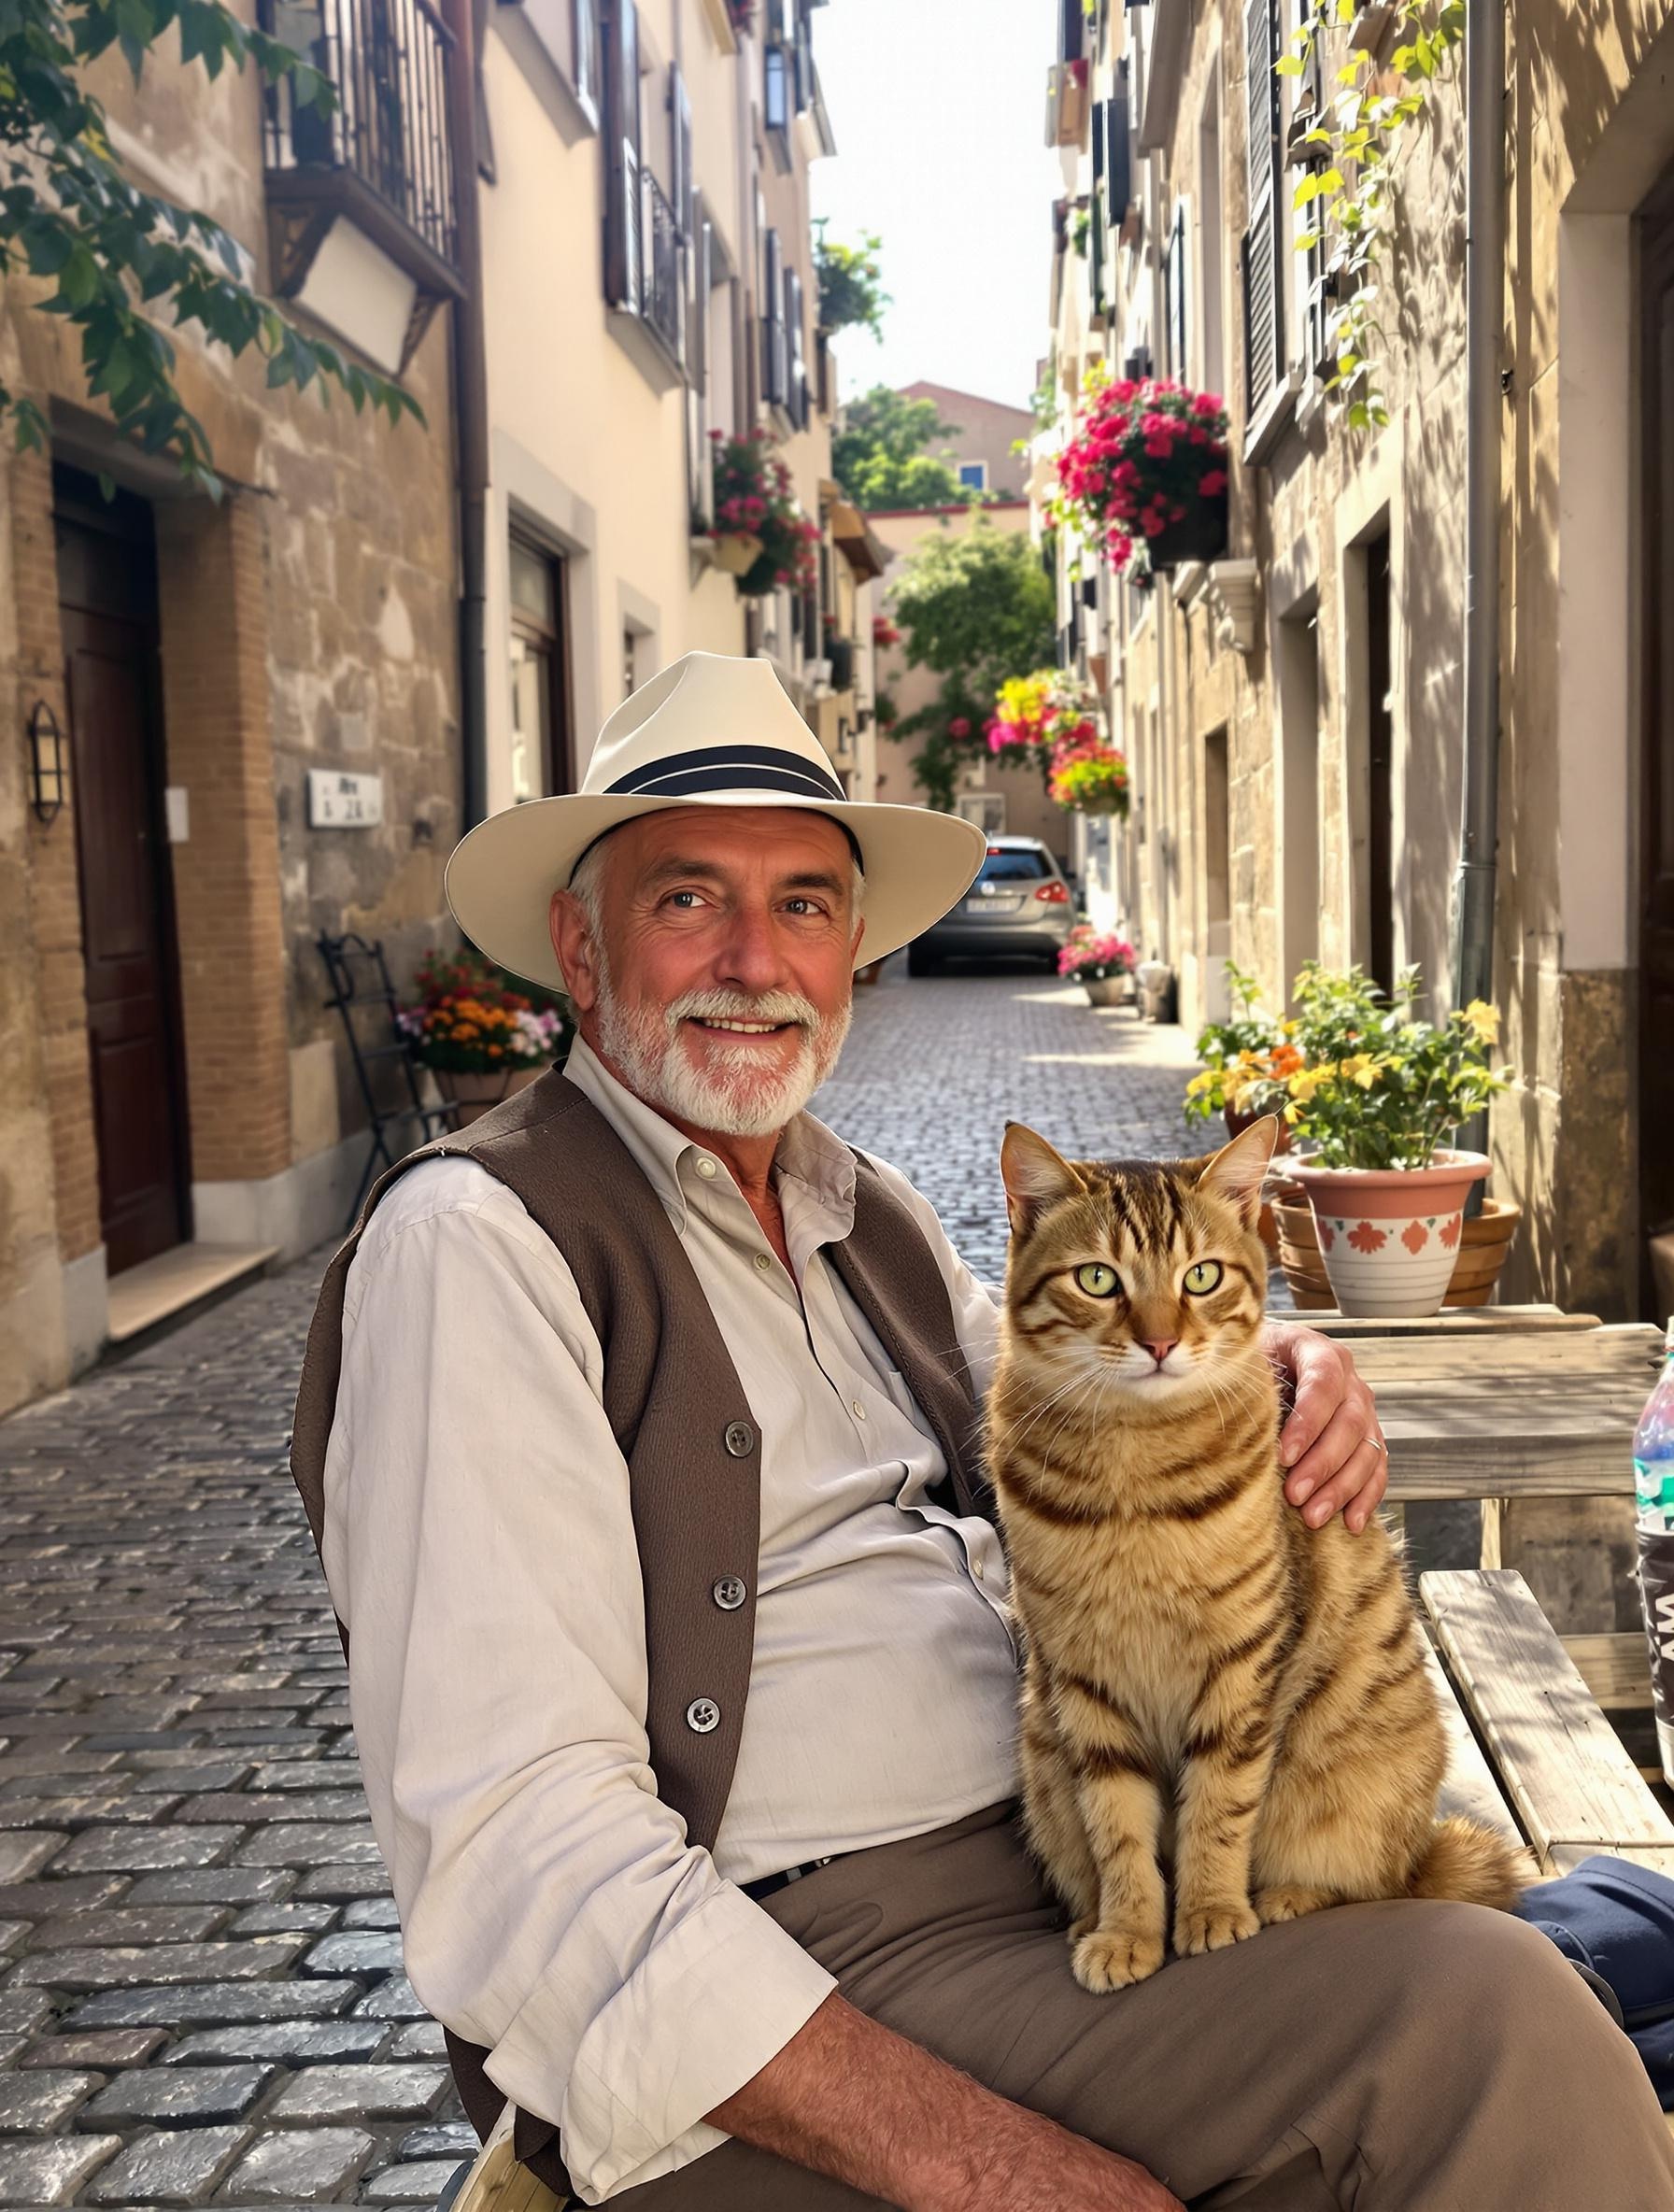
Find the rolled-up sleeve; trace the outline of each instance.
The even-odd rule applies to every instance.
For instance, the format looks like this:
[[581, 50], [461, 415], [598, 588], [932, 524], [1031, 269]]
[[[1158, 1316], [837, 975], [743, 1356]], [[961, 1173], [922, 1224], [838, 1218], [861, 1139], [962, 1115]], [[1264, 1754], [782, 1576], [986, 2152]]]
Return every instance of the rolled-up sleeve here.
[[392, 1876], [412, 1984], [438, 2020], [489, 2052], [489, 2076], [516, 2105], [559, 2124], [567, 2170], [588, 2203], [671, 2170], [723, 2139], [701, 2117], [768, 2063], [836, 1984], [686, 1837], [682, 1820], [657, 1796], [645, 1728], [646, 1670], [642, 1595], [627, 1470], [600, 1402], [601, 1351], [565, 1264], [514, 1198], [474, 1164], [452, 1161], [418, 1168], [384, 1200], [353, 1264], [346, 1304], [343, 1371], [326, 1474], [325, 1570], [351, 1635], [351, 1712], [375, 1831]]

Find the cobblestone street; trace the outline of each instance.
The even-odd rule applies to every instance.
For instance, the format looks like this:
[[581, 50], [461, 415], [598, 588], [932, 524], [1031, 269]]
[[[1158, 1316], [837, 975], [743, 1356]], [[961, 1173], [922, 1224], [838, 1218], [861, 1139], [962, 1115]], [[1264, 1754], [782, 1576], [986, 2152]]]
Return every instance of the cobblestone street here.
[[[0, 1426], [0, 2205], [21, 2205], [431, 2204], [472, 2142], [450, 2092], [440, 2037], [404, 1978], [392, 1906], [359, 1789], [338, 1643], [284, 1454], [292, 1391], [322, 1254]], [[1129, 1011], [1094, 1013], [1074, 990], [1030, 975], [906, 981], [898, 960], [876, 988], [861, 991], [845, 1061], [818, 1105], [842, 1134], [900, 1164], [927, 1192], [978, 1271], [998, 1273], [1004, 1243], [996, 1154], [1004, 1119], [1027, 1118], [1066, 1150], [1110, 1154], [1190, 1146], [1177, 1106], [1191, 1056], [1179, 1032], [1143, 1028]]]

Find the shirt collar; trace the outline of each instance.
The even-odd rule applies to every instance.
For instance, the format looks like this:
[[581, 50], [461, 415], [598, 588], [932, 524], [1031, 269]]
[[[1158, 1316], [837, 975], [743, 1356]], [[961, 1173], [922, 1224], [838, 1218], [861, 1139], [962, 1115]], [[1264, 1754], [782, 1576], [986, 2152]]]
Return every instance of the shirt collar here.
[[[563, 1072], [611, 1125], [656, 1191], [678, 1234], [685, 1235], [688, 1218], [688, 1178], [696, 1174], [699, 1160], [712, 1156], [620, 1083], [578, 1034], [572, 1042]], [[841, 1241], [853, 1227], [856, 1170], [852, 1150], [814, 1115], [803, 1111], [783, 1131], [773, 1164], [785, 1205], [803, 1197], [826, 1215], [821, 1241]], [[730, 1188], [736, 1188], [719, 1158], [716, 1161]]]

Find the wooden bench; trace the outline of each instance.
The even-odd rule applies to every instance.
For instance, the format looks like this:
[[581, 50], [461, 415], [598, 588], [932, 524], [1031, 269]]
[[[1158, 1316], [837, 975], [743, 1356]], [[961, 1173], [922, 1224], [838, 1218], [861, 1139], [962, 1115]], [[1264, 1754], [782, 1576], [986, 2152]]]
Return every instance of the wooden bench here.
[[[1447, 1809], [1471, 1809], [1454, 1796], [1481, 1799], [1484, 1785], [1497, 1794], [1547, 1874], [1567, 1873], [1593, 1853], [1610, 1853], [1674, 1876], [1674, 1828], [1597, 1705], [1573, 1660], [1544, 1617], [1521, 1576], [1510, 1569], [1428, 1573], [1420, 1578], [1420, 1595], [1448, 1681], [1458, 1695], [1449, 1719], [1456, 1752]], [[1462, 1706], [1469, 1746], [1456, 1733]]]

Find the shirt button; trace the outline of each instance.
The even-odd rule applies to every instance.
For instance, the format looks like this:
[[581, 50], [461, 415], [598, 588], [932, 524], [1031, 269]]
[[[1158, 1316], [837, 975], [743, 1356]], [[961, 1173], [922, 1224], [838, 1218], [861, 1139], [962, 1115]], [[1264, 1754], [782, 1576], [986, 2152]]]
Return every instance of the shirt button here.
[[754, 1264], [758, 1270], [765, 1272], [770, 1269], [773, 1263], [771, 1255], [765, 1253], [757, 1253], [754, 1257]]
[[740, 1420], [730, 1423], [724, 1432], [724, 1443], [729, 1453], [735, 1458], [743, 1458], [749, 1454], [756, 1443], [756, 1432], [748, 1422]]
[[851, 1402], [851, 1411], [855, 1418], [858, 1421], [864, 1421], [867, 1417], [864, 1406], [858, 1398]]
[[714, 1583], [712, 1593], [714, 1602], [723, 1610], [734, 1610], [743, 1605], [747, 1595], [745, 1583], [738, 1577], [723, 1577]]
[[705, 1156], [700, 1156], [695, 1164], [698, 1174], [707, 1180], [715, 1177], [718, 1171], [715, 1160]]
[[715, 1701], [705, 1696], [692, 1700], [686, 1710], [687, 1724], [695, 1734], [709, 1734], [717, 1726], [720, 1717], [720, 1709]]

